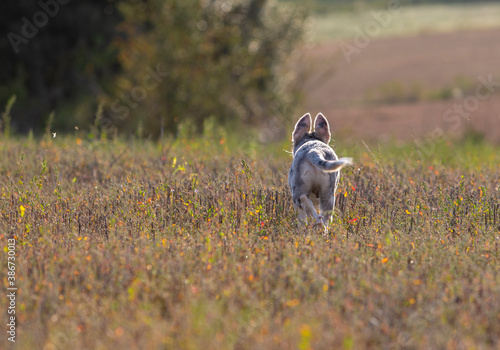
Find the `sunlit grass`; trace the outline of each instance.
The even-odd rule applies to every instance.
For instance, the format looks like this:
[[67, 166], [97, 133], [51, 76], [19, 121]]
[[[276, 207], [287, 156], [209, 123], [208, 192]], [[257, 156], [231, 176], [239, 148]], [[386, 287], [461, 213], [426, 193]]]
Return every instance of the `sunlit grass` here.
[[[72, 136], [40, 139], [0, 139], [0, 241], [3, 249], [9, 236], [17, 238], [17, 348], [90, 349], [128, 348], [239, 349], [255, 348], [344, 349], [404, 347], [419, 348], [495, 348], [499, 346], [500, 322], [500, 268], [500, 197], [499, 148], [472, 134], [464, 140], [441, 140], [430, 153], [413, 145], [361, 145], [351, 140], [337, 140], [337, 154], [356, 158], [356, 165], [342, 172], [334, 221], [327, 236], [320, 230], [298, 228], [285, 179], [291, 159], [288, 142], [267, 146], [225, 135], [200, 139], [157, 142], [137, 140], [105, 140], [78, 133]], [[0, 310], [6, 310], [8, 298], [0, 298]], [[0, 266], [5, 267], [7, 254], [0, 254]], [[2, 349], [7, 341], [5, 335], [0, 341]]]
[[444, 5], [430, 5], [410, 6], [402, 4], [396, 11], [390, 13], [385, 9], [354, 11], [333, 11], [323, 15], [314, 15], [311, 36], [313, 41], [338, 40], [351, 41], [359, 35], [359, 31], [366, 32], [365, 28], [368, 23], [383, 23], [376, 20], [373, 13], [384, 13], [384, 19], [388, 15], [387, 25], [374, 25], [380, 30], [375, 36], [379, 38], [383, 37], [410, 36], [424, 33], [439, 32], [450, 32], [460, 30], [495, 28], [500, 27], [500, 4], [492, 2], [485, 3], [461, 5], [456, 4]]

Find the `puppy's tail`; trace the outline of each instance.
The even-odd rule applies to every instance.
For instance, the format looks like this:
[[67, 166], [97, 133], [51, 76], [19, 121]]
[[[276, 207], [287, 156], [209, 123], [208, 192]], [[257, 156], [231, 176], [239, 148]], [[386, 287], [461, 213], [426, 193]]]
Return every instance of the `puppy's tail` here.
[[320, 169], [327, 172], [334, 172], [339, 170], [343, 168], [344, 166], [353, 164], [353, 159], [349, 157], [343, 157], [335, 161], [326, 160], [321, 156], [318, 154], [314, 154], [310, 159], [313, 164]]

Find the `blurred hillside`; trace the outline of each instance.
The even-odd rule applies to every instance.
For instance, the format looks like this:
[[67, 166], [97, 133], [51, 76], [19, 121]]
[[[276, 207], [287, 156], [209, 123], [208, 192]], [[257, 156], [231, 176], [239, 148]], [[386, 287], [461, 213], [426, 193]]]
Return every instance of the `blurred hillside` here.
[[[427, 134], [437, 125], [455, 133], [456, 115], [451, 115], [453, 123], [444, 121], [443, 114], [455, 105], [474, 95], [479, 78], [500, 77], [498, 43], [500, 23], [500, 5], [496, 2], [461, 1], [378, 1], [317, 0], [313, 1], [273, 0], [122, 0], [69, 2], [64, 0], [46, 0], [37, 2], [1, 2], [0, 9], [0, 103], [2, 111], [14, 94], [17, 98], [8, 116], [0, 119], [0, 135], [11, 124], [13, 132], [43, 131], [47, 124], [56, 132], [93, 128], [105, 134], [122, 133], [156, 137], [164, 133], [200, 133], [222, 125], [228, 130], [249, 130], [255, 126], [260, 126], [259, 140], [268, 141], [283, 136], [297, 115], [306, 110], [312, 112], [321, 111], [334, 119], [332, 124], [349, 134], [362, 123], [370, 124], [367, 135], [376, 139], [403, 138]], [[460, 118], [460, 132], [469, 127], [491, 135], [497, 120], [492, 111], [498, 109], [496, 87], [490, 97], [478, 105], [471, 114], [478, 118]]]
[[[495, 2], [495, 0], [389, 0], [391, 1], [383, 0], [358, 0], [354, 1], [350, 0], [310, 0], [306, 3], [313, 9], [316, 14], [323, 15], [329, 12], [336, 11], [361, 11], [369, 9], [386, 8], [390, 4], [398, 4], [407, 6], [427, 4], [433, 5], [437, 5], [441, 4], [445, 5], [452, 4], [479, 4], [487, 2]], [[303, 3], [303, 0], [280, 0], [284, 2], [299, 2]]]
[[356, 12], [333, 12], [315, 16], [313, 35], [321, 34], [321, 40], [315, 40], [306, 48], [302, 66], [304, 77], [302, 88], [305, 98], [304, 109], [314, 113], [321, 111], [329, 117], [335, 134], [358, 139], [416, 141], [448, 135], [459, 136], [466, 132], [476, 132], [493, 141], [500, 142], [500, 113], [500, 68], [497, 64], [500, 60], [499, 40], [500, 36], [500, 4], [491, 2], [472, 4], [424, 5], [414, 6], [402, 4], [394, 8], [389, 7]]

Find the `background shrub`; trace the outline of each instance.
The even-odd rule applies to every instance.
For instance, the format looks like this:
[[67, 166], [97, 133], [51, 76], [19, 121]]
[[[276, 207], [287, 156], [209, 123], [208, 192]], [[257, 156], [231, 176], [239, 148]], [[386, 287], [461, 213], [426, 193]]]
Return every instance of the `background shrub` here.
[[[117, 41], [120, 52], [119, 59], [125, 70], [116, 83], [115, 100], [111, 102], [110, 110], [113, 122], [133, 128], [142, 123], [146, 134], [158, 134], [162, 127], [168, 132], [177, 132], [180, 124], [184, 123], [192, 132], [201, 132], [207, 120], [212, 119], [218, 123], [232, 126], [236, 124], [255, 125], [267, 122], [274, 116], [273, 132], [281, 132], [280, 121], [284, 121], [297, 100], [293, 87], [294, 76], [290, 69], [290, 60], [295, 54], [294, 48], [302, 37], [305, 12], [270, 1], [262, 0], [239, 1], [154, 0], [122, 2], [121, 9], [125, 19], [120, 28], [125, 34], [125, 39]], [[157, 86], [149, 88], [143, 86], [151, 70], [160, 70], [164, 76], [159, 79]], [[128, 96], [133, 103], [127, 104]]]

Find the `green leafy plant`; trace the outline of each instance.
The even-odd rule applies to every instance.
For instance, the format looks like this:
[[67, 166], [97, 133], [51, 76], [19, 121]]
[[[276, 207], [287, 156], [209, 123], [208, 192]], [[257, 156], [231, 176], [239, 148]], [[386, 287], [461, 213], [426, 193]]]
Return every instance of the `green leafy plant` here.
[[12, 108], [16, 101], [16, 95], [12, 95], [9, 99], [6, 105], [5, 110], [2, 114], [2, 116], [0, 126], [0, 131], [3, 135], [3, 136], [7, 138], [10, 136], [11, 118], [11, 112]]

